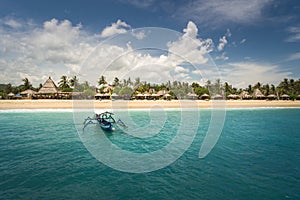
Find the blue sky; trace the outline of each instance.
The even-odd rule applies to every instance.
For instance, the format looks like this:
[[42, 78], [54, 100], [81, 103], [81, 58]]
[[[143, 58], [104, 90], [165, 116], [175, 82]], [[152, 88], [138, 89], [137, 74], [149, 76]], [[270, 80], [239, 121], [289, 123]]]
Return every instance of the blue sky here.
[[[209, 43], [209, 49], [205, 49], [205, 53], [209, 54], [218, 67], [216, 72], [216, 68], [201, 67], [204, 63], [194, 61], [198, 69], [185, 68], [185, 64], [178, 59], [160, 57], [158, 52], [149, 56], [136, 53], [126, 57], [118, 63], [125, 66], [124, 71], [133, 70], [134, 66], [147, 66], [143, 69], [155, 77], [163, 72], [170, 71], [162, 80], [168, 78], [176, 72], [180, 80], [189, 82], [199, 80], [203, 81], [218, 78], [215, 74], [219, 74], [222, 81], [227, 81], [238, 87], [243, 87], [257, 82], [278, 84], [284, 77], [300, 79], [300, 2], [296, 0], [287, 0], [283, 1], [275, 0], [221, 0], [166, 1], [152, 0], [86, 1], [60, 1], [18, 0], [14, 1], [6, 0], [0, 0], [0, 68], [2, 72], [0, 76], [0, 82], [5, 83], [20, 84], [23, 77], [28, 77], [35, 85], [44, 82], [46, 77], [51, 76], [57, 81], [62, 74], [70, 76], [81, 74], [81, 80], [88, 79], [88, 74], [84, 75], [83, 68], [84, 62], [99, 44], [111, 36], [133, 33], [133, 29], [145, 27], [158, 27], [170, 29], [185, 35], [191, 36], [194, 41], [199, 42], [199, 46], [195, 47], [189, 44], [189, 40], [178, 39], [178, 41], [159, 41], [163, 42], [173, 42], [173, 46], [168, 48], [193, 61], [202, 56], [201, 52], [196, 50]], [[104, 48], [105, 58], [116, 59], [116, 51], [123, 55], [127, 50], [108, 43]], [[90, 69], [88, 69], [99, 76], [106, 61]], [[119, 75], [119, 68], [115, 68], [115, 70], [106, 74], [113, 76]], [[183, 41], [187, 51], [183, 52], [178, 49]], [[124, 65], [134, 57], [136, 65]], [[135, 76], [147, 76], [138, 69]], [[148, 37], [142, 29], [139, 33], [144, 38]], [[194, 52], [195, 59], [189, 56], [186, 52]], [[134, 42], [130, 42], [130, 48], [134, 47]], [[108, 49], [114, 49], [110, 53]]]

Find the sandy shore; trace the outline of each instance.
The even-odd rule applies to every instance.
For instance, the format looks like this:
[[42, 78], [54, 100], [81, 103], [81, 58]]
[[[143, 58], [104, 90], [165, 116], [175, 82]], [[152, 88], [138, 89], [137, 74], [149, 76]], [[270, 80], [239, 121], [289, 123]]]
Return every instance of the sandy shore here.
[[97, 109], [112, 109], [110, 108], [119, 109], [143, 109], [160, 107], [161, 108], [215, 108], [219, 107], [230, 108], [241, 108], [274, 107], [300, 107], [300, 101], [277, 101], [255, 100], [243, 100], [211, 101], [188, 101], [190, 100], [180, 101], [175, 100], [169, 101], [165, 101], [161, 100], [153, 101], [142, 100], [126, 101], [119, 100], [113, 101], [105, 100], [107, 101], [96, 101], [90, 100], [88, 101], [82, 100], [23, 100], [0, 100], [0, 110], [15, 109], [62, 109], [83, 108], [87, 108], [89, 109], [93, 107]]

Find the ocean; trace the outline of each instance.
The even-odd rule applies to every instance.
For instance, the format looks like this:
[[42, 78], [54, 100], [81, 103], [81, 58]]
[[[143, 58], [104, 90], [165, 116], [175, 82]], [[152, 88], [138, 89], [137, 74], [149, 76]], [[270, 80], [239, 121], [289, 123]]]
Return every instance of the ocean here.
[[[300, 115], [300, 109], [269, 108], [253, 109], [227, 109], [224, 126], [216, 144], [209, 154], [203, 158], [199, 158], [199, 151], [202, 145], [211, 121], [211, 109], [202, 109], [189, 111], [183, 115], [179, 110], [158, 111], [150, 113], [144, 110], [134, 110], [123, 113], [119, 113], [123, 122], [128, 124], [128, 129], [118, 129], [112, 133], [104, 133], [97, 125], [91, 125], [84, 130], [78, 127], [83, 125], [74, 119], [74, 114], [70, 111], [47, 111], [43, 110], [31, 111], [0, 111], [0, 199], [300, 199], [300, 133], [299, 129]], [[183, 143], [165, 151], [160, 151], [174, 141], [183, 126]], [[130, 159], [133, 154], [138, 160]], [[110, 154], [115, 147], [119, 149]], [[159, 151], [164, 155], [154, 154]], [[191, 125], [197, 125], [195, 130]], [[199, 118], [193, 118], [199, 114]]]

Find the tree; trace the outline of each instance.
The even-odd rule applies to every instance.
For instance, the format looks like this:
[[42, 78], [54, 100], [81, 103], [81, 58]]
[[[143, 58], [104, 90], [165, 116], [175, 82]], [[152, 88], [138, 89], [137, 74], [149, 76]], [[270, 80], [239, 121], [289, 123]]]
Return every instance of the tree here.
[[113, 86], [119, 86], [120, 82], [118, 77], [115, 77], [114, 79]]
[[107, 84], [107, 83], [104, 76], [103, 75], [99, 78], [98, 83], [99, 86]]
[[249, 85], [248, 86], [248, 90], [247, 88], [248, 93], [251, 93], [249, 94], [253, 93], [253, 89], [251, 84]]
[[260, 91], [261, 87], [261, 83], [259, 82], [258, 82], [254, 85], [254, 89], [259, 89]]
[[70, 82], [70, 86], [72, 87], [76, 87], [78, 84], [78, 79], [75, 75], [73, 78], [71, 78], [69, 82]]
[[32, 89], [32, 85], [28, 79], [28, 78], [25, 77], [25, 78], [21, 80], [25, 83], [23, 83], [23, 88], [24, 90], [31, 89]]
[[124, 98], [126, 99], [130, 99], [130, 98], [134, 92], [133, 89], [127, 86], [124, 87], [120, 90], [119, 95], [126, 97]]
[[67, 76], [63, 75], [60, 79], [61, 79], [58, 84], [60, 85], [58, 86], [62, 89], [66, 88], [70, 88], [69, 83]]

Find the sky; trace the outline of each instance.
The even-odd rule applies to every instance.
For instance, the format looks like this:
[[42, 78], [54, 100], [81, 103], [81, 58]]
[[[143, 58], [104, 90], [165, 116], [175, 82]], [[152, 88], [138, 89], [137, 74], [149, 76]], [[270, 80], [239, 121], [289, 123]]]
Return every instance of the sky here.
[[300, 1], [294, 0], [189, 0], [183, 1], [173, 0], [118, 0], [114, 1], [104, 0], [51, 1], [27, 0], [0, 0], [0, 83], [22, 84], [22, 79], [26, 77], [36, 86], [44, 82], [50, 75], [57, 83], [62, 75], [79, 77], [79, 82], [88, 81], [95, 85], [99, 76], [105, 75], [110, 83], [116, 75], [121, 79], [129, 77], [134, 78], [139, 77], [143, 80], [154, 82], [165, 82], [169, 80], [177, 80], [189, 82], [197, 81], [204, 84], [208, 80], [213, 80], [220, 78], [222, 82], [228, 82], [236, 87], [246, 87], [259, 81], [263, 84], [277, 84], [285, 78], [300, 79]]

